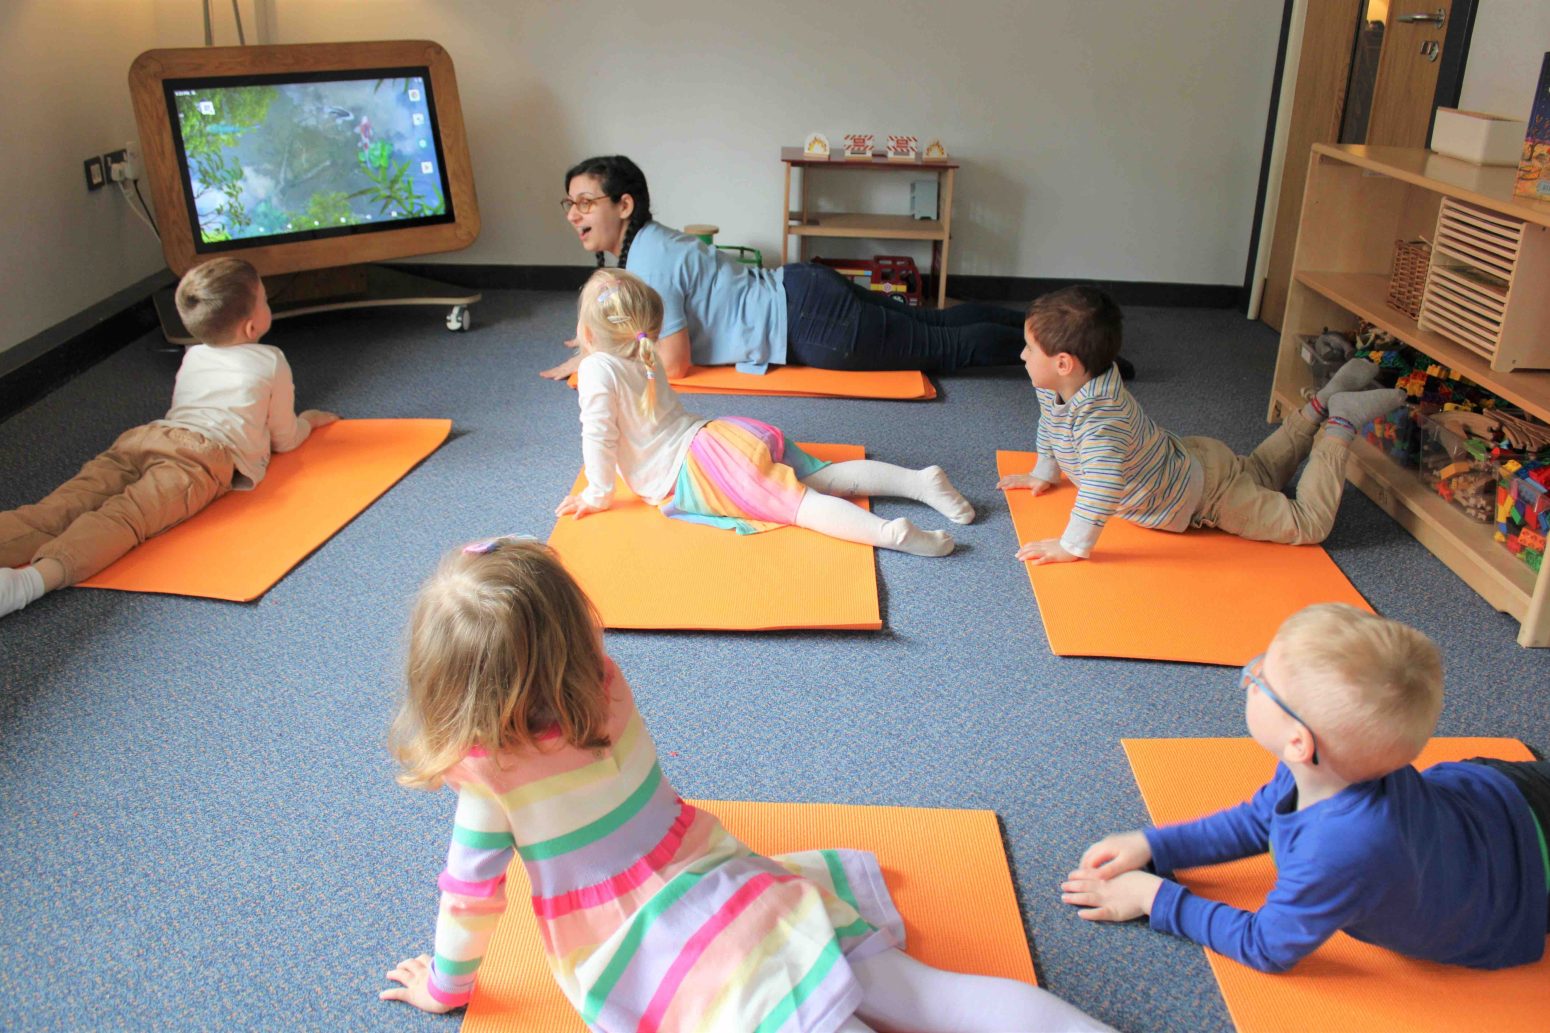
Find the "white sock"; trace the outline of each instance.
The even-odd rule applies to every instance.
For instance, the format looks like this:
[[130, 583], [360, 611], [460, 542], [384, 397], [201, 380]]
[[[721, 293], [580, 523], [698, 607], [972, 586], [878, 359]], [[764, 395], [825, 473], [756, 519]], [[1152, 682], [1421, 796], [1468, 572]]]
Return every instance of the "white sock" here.
[[45, 594], [45, 586], [41, 575], [34, 566], [20, 568], [0, 567], [0, 616], [19, 610]]
[[955, 523], [964, 524], [972, 523], [976, 515], [973, 507], [954, 487], [943, 470], [938, 465], [914, 470], [874, 460], [854, 460], [832, 464], [809, 476], [803, 482], [825, 494], [841, 496], [888, 496], [906, 498], [925, 503]]
[[804, 494], [796, 515], [797, 525], [843, 540], [925, 556], [940, 556], [949, 554], [954, 548], [953, 539], [944, 532], [925, 532], [904, 518], [887, 521], [846, 500], [810, 488]]

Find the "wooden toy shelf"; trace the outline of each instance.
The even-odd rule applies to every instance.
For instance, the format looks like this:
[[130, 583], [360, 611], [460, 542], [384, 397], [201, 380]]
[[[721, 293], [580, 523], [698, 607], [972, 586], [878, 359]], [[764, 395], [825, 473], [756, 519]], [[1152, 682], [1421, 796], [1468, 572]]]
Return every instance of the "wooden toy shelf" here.
[[[798, 238], [798, 261], [807, 260], [806, 240], [813, 237], [918, 240], [932, 242], [932, 271], [937, 307], [945, 305], [947, 276], [946, 267], [950, 241], [953, 192], [957, 163], [952, 161], [934, 162], [893, 160], [882, 156], [869, 159], [846, 159], [841, 156], [815, 158], [807, 156], [801, 147], [782, 147], [781, 156], [785, 173], [785, 190], [781, 261], [788, 260], [790, 238]], [[938, 220], [917, 220], [910, 216], [848, 212], [813, 212], [809, 206], [808, 176], [811, 169], [840, 170], [929, 172], [938, 175]], [[792, 210], [792, 169], [800, 167], [798, 209]]]
[[[1540, 419], [1550, 422], [1550, 371], [1495, 371], [1487, 358], [1419, 324], [1386, 302], [1395, 241], [1433, 237], [1442, 198], [1454, 198], [1537, 227], [1550, 227], [1550, 203], [1512, 197], [1515, 169], [1477, 166], [1421, 149], [1315, 144], [1309, 171], [1268, 413], [1272, 422], [1302, 404], [1301, 390], [1312, 386], [1312, 374], [1299, 355], [1301, 334], [1316, 334], [1325, 328], [1352, 330], [1364, 319]], [[1493, 539], [1494, 525], [1477, 523], [1425, 486], [1416, 475], [1364, 441], [1357, 440], [1348, 471], [1349, 479], [1493, 606], [1520, 621], [1519, 645], [1550, 648], [1550, 561], [1537, 574]], [[1550, 341], [1550, 321], [1541, 302], [1547, 290], [1519, 291], [1508, 298], [1516, 316], [1530, 315], [1533, 332]]]

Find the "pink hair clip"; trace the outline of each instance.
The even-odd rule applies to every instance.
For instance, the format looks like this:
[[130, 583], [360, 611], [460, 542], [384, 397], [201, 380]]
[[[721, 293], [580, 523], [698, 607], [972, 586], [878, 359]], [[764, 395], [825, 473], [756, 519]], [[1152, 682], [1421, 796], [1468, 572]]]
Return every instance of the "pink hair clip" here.
[[644, 331], [637, 333], [636, 338], [637, 341], [644, 341], [649, 340], [650, 335]]

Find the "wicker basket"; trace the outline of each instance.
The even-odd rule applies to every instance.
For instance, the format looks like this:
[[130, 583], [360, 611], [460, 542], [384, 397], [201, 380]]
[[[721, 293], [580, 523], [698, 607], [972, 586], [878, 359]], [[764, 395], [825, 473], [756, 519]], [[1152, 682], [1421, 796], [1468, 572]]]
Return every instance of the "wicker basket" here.
[[1414, 319], [1419, 315], [1426, 282], [1432, 246], [1424, 240], [1395, 242], [1394, 261], [1386, 303]]

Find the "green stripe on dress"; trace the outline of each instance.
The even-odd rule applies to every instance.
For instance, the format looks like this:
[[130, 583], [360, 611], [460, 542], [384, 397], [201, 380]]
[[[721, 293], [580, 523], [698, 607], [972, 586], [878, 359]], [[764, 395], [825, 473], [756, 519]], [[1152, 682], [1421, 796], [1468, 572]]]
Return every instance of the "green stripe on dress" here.
[[872, 925], [860, 917], [861, 911], [859, 904], [839, 856], [834, 850], [820, 850], [823, 857], [837, 896], [858, 915], [857, 921], [835, 930], [836, 935], [842, 938], [864, 935], [872, 930]]
[[455, 825], [453, 832], [453, 841], [471, 848], [489, 850], [510, 848], [514, 846], [514, 839], [510, 832], [493, 832], [477, 830]]
[[609, 995], [624, 974], [650, 927], [663, 913], [697, 885], [700, 881], [731, 858], [723, 858], [704, 871], [687, 871], [679, 874], [636, 913], [624, 938], [599, 977], [588, 990], [583, 1002], [582, 1018], [589, 1026], [595, 1025], [597, 1018]]
[[771, 1010], [757, 1028], [756, 1033], [773, 1033], [781, 1027], [795, 1011], [822, 983], [840, 957], [841, 950], [837, 939], [831, 939], [802, 980]]
[[526, 861], [541, 861], [582, 848], [602, 839], [616, 831], [642, 810], [655, 792], [663, 777], [658, 763], [654, 763], [652, 768], [640, 785], [617, 807], [600, 818], [569, 833], [530, 845], [518, 847], [519, 854]]

